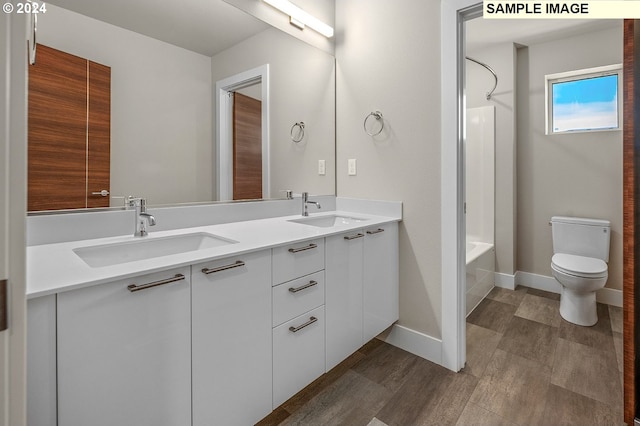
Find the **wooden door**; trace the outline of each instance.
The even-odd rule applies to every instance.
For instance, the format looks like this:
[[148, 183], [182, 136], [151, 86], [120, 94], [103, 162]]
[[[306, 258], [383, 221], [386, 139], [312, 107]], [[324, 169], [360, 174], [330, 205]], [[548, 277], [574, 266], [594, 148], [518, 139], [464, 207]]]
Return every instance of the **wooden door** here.
[[634, 424], [634, 419], [637, 415], [638, 390], [636, 370], [637, 366], [636, 355], [637, 325], [635, 303], [639, 295], [636, 289], [636, 278], [640, 272], [637, 261], [640, 233], [636, 232], [639, 211], [635, 204], [640, 190], [637, 169], [640, 165], [640, 136], [635, 127], [635, 117], [639, 108], [640, 99], [637, 92], [640, 81], [638, 75], [640, 64], [640, 20], [624, 20], [624, 30], [623, 71], [624, 75], [623, 134], [623, 319], [623, 348], [624, 372], [623, 376], [624, 404], [624, 421], [629, 425]]
[[109, 197], [91, 195], [92, 192], [109, 191], [110, 115], [110, 68], [39, 44], [37, 63], [29, 69], [29, 93], [28, 180], [28, 211], [86, 208], [109, 206]]
[[97, 207], [109, 207], [110, 196], [96, 195], [104, 190], [110, 191], [110, 71], [109, 67], [89, 61], [88, 66], [89, 71], [88, 80], [88, 108], [87, 143], [87, 200], [86, 207], [90, 208]]
[[262, 199], [262, 148], [261, 101], [235, 92], [233, 106], [233, 200], [250, 199]]

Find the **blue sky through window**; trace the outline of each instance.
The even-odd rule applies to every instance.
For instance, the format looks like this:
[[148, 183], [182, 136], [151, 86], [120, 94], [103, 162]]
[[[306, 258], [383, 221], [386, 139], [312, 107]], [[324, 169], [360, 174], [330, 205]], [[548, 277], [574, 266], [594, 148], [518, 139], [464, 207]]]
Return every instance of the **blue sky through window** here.
[[552, 83], [553, 101], [553, 132], [559, 132], [592, 130], [618, 128], [618, 75], [612, 75], [602, 76], [556, 83]]

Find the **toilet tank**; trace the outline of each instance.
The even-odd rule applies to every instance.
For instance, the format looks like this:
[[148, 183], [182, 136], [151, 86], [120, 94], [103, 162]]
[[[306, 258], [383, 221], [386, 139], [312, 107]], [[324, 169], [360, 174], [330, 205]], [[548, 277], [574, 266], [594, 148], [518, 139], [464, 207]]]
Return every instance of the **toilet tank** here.
[[610, 222], [605, 220], [570, 217], [555, 216], [551, 218], [553, 245], [553, 252], [570, 254], [588, 257], [598, 258], [608, 262], [609, 258], [610, 238]]

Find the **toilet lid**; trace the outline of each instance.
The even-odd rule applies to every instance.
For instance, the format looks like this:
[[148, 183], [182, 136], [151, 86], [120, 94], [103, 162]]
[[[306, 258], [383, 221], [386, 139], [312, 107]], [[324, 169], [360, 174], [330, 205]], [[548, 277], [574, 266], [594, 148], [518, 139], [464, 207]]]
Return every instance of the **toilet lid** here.
[[560, 272], [564, 272], [571, 275], [593, 278], [599, 278], [607, 275], [607, 265], [603, 260], [594, 258], [561, 253], [555, 253], [552, 258], [552, 265], [556, 267]]

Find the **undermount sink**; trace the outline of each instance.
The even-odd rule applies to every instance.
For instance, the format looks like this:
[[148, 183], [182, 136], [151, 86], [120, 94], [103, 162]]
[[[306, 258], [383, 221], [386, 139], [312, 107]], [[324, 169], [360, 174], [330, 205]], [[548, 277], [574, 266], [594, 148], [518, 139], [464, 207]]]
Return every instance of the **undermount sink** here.
[[108, 266], [158, 257], [206, 249], [237, 243], [238, 242], [206, 233], [194, 233], [189, 234], [138, 240], [77, 248], [72, 251], [91, 267], [99, 267]]
[[326, 215], [328, 216], [308, 217], [298, 219], [290, 220], [288, 221], [292, 222], [307, 225], [319, 227], [329, 227], [349, 225], [361, 222], [368, 220], [368, 219], [359, 218], [346, 216], [334, 215]]

